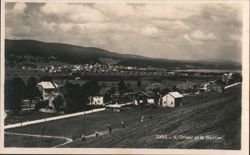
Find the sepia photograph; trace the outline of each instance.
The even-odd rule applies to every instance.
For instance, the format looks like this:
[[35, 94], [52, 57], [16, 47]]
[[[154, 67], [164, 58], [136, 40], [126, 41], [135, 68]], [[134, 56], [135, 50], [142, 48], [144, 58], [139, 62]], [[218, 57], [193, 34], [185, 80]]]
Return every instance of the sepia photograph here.
[[249, 15], [249, 0], [235, 1], [169, 1], [73, 1], [10, 1], [6, 0], [1, 3], [1, 137], [1, 143], [0, 153], [14, 149], [18, 154], [18, 148], [24, 152], [28, 149], [42, 153], [50, 148], [55, 148], [56, 152], [70, 153], [81, 148], [81, 154], [86, 149], [96, 150], [100, 153], [106, 153], [101, 149], [108, 150], [116, 149], [120, 153], [128, 154], [130, 149], [136, 152], [143, 149], [147, 153], [154, 150], [171, 151], [186, 150], [183, 154], [190, 154], [187, 150], [211, 151], [235, 151], [241, 154], [249, 152], [248, 142], [249, 112]]

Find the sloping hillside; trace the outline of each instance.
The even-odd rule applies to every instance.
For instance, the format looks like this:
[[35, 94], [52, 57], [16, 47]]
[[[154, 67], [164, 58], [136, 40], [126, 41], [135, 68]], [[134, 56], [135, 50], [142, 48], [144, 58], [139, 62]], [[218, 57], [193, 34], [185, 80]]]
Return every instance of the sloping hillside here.
[[150, 66], [155, 67], [169, 68], [178, 67], [183, 69], [188, 68], [195, 68], [218, 69], [241, 69], [241, 66], [242, 65], [230, 62], [214, 61], [189, 61], [165, 59], [154, 58], [150, 58], [142, 56], [126, 54], [121, 54], [94, 47], [85, 47], [59, 43], [48, 43], [39, 41], [29, 40], [11, 40], [5, 39], [5, 45], [6, 59], [10, 61], [10, 55], [22, 56], [26, 55], [36, 57], [51, 57], [51, 56], [55, 57], [57, 61], [68, 63], [90, 63], [103, 62], [105, 59], [113, 63], [117, 63], [120, 65], [137, 66], [142, 67], [146, 67]]

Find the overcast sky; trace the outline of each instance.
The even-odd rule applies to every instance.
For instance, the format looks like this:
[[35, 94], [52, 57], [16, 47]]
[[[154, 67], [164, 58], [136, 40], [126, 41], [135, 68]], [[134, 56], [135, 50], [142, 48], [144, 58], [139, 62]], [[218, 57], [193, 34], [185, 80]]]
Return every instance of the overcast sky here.
[[241, 42], [242, 16], [241, 5], [235, 4], [214, 4], [197, 3], [193, 4], [173, 3], [136, 4], [116, 3], [77, 4], [55, 3], [6, 3], [5, 17], [6, 25], [6, 38], [11, 39], [31, 39], [49, 42], [54, 42], [67, 43], [76, 45], [101, 48], [118, 53], [129, 54], [134, 54], [158, 58], [178, 59], [189, 60], [220, 59], [231, 60], [241, 62]]

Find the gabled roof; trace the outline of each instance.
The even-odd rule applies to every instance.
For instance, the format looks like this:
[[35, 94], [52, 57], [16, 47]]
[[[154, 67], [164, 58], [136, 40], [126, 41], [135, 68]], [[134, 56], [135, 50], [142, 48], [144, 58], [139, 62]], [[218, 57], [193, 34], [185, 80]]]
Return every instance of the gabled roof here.
[[169, 92], [169, 94], [175, 98], [182, 98], [184, 96], [182, 95], [178, 92]]
[[53, 89], [58, 88], [58, 85], [56, 83], [47, 81], [41, 81], [43, 82], [39, 82], [37, 85], [42, 87], [44, 89]]

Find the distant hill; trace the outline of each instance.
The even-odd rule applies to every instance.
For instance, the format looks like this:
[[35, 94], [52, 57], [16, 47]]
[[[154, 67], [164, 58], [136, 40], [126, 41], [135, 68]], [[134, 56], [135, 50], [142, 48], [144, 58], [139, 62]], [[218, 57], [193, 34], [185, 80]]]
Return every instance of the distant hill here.
[[179, 67], [183, 69], [188, 68], [195, 68], [218, 69], [241, 69], [241, 65], [236, 63], [220, 61], [216, 62], [208, 61], [188, 61], [178, 60], [164, 59], [150, 58], [136, 55], [124, 54], [120, 54], [102, 49], [93, 47], [85, 47], [59, 43], [48, 43], [39, 41], [31, 40], [13, 40], [5, 39], [5, 49], [6, 53], [5, 54], [7, 60], [10, 55], [19, 55], [21, 56], [26, 55], [36, 57], [55, 57], [57, 61], [68, 63], [94, 63], [99, 62], [103, 63], [108, 62], [116, 63], [122, 65], [135, 66], [142, 67], [146, 67], [150, 66], [153, 67], [174, 68]]

